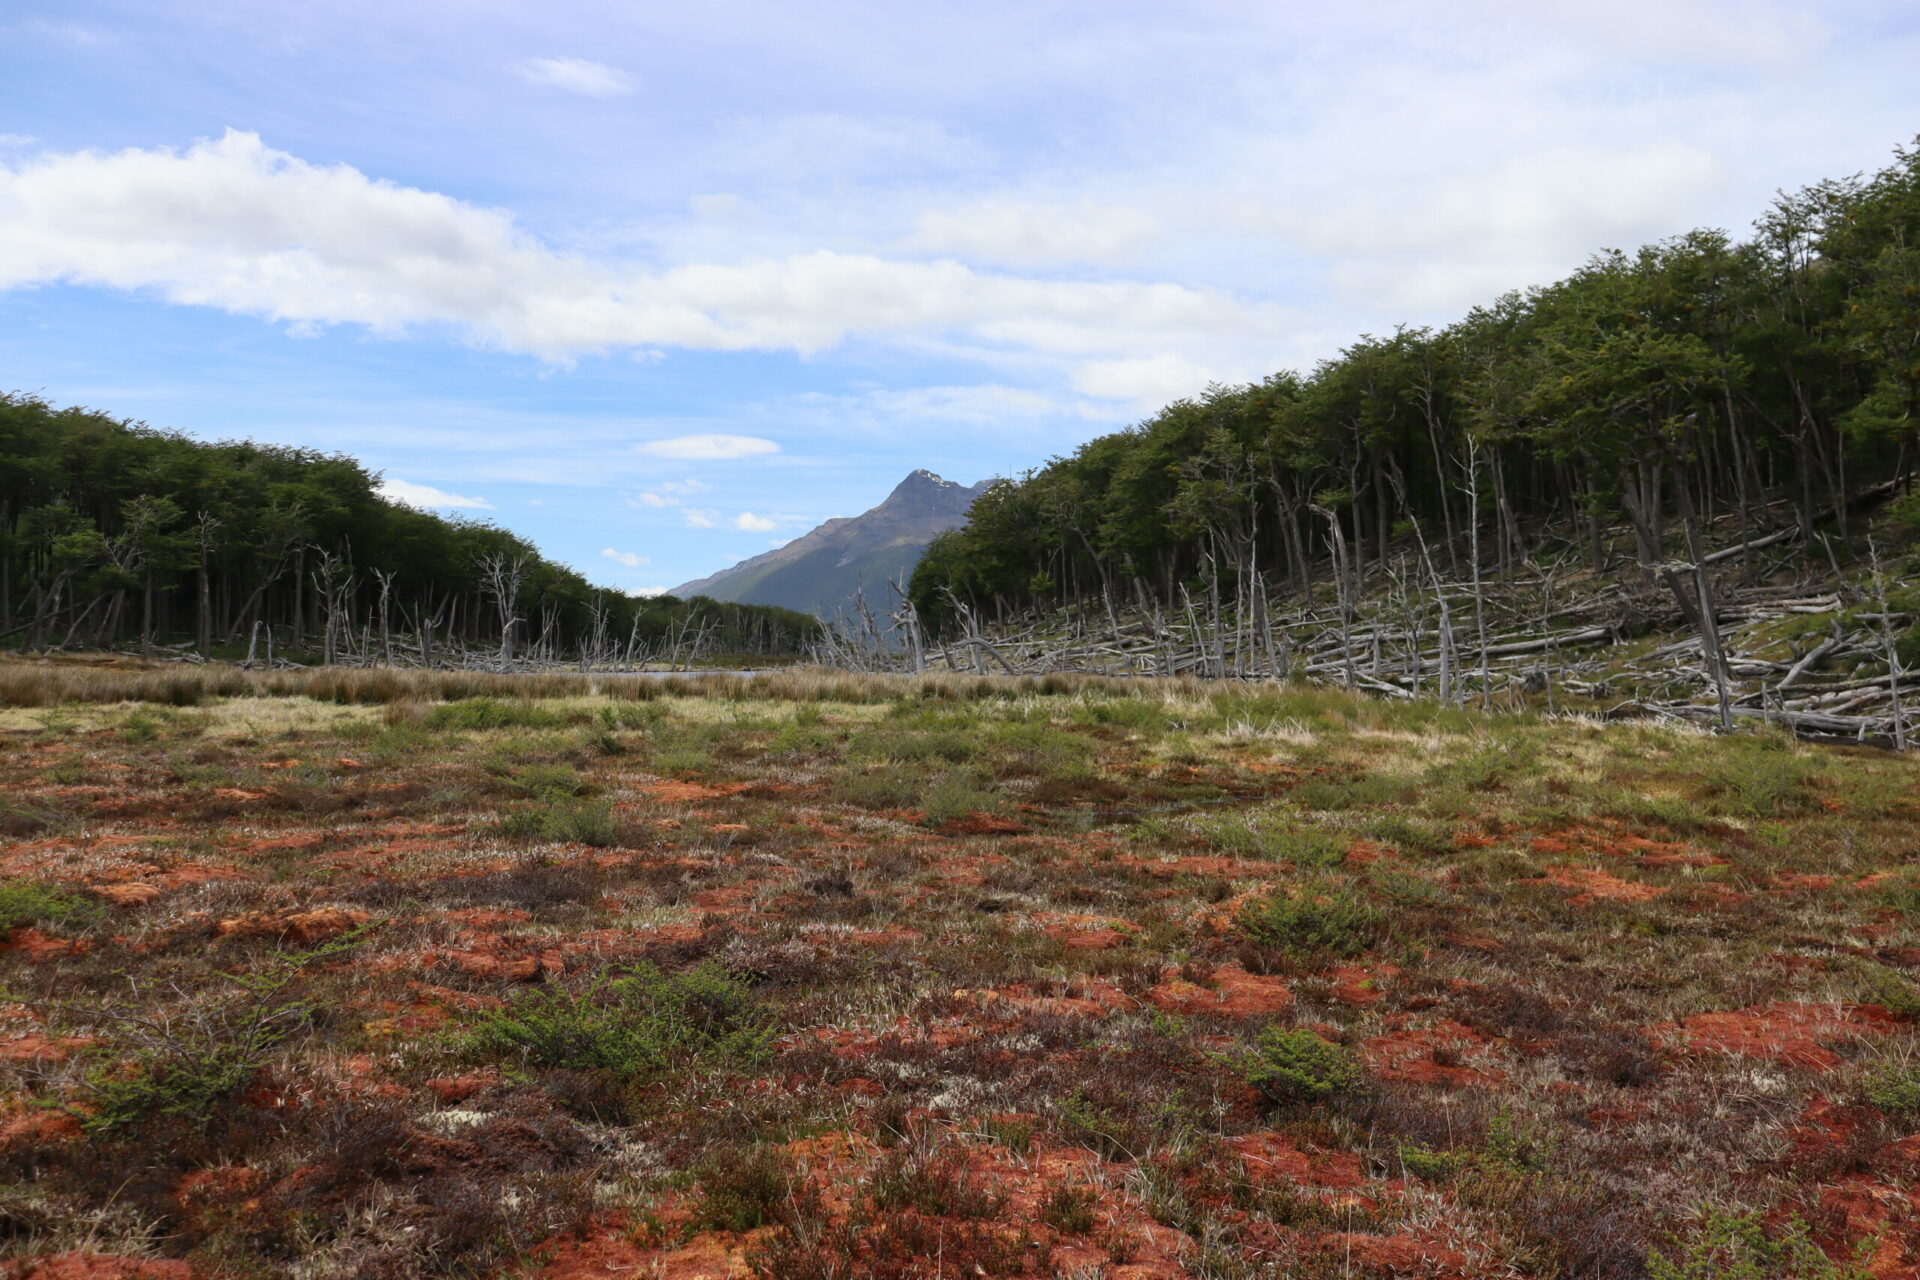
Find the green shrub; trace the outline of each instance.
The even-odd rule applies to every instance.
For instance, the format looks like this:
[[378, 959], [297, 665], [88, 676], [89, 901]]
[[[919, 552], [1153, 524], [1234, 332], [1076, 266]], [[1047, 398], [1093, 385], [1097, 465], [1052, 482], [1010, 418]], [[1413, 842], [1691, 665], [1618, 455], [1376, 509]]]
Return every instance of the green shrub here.
[[835, 800], [869, 809], [894, 809], [912, 807], [921, 797], [929, 784], [927, 776], [919, 771], [902, 768], [888, 768], [873, 772], [840, 772], [834, 778], [829, 791]]
[[1728, 740], [1717, 745], [1722, 749], [1704, 768], [1705, 788], [1717, 811], [1747, 817], [1791, 817], [1816, 812], [1820, 809], [1819, 787], [1828, 780], [1815, 759], [1800, 754], [1792, 743], [1782, 739], [1758, 737]]
[[973, 758], [980, 751], [976, 735], [955, 730], [917, 731], [888, 728], [872, 730], [855, 737], [851, 751], [856, 757], [916, 763], [938, 761], [961, 763]]
[[1326, 1041], [1308, 1030], [1270, 1027], [1261, 1034], [1254, 1046], [1255, 1056], [1247, 1071], [1247, 1082], [1276, 1104], [1318, 1103], [1358, 1090], [1364, 1079], [1359, 1063], [1350, 1051]]
[[1368, 838], [1392, 845], [1406, 853], [1436, 855], [1448, 852], [1454, 847], [1455, 829], [1451, 823], [1393, 815], [1369, 821], [1365, 828]]
[[1875, 888], [1875, 899], [1883, 906], [1910, 918], [1920, 920], [1920, 875], [1909, 874], [1883, 882]]
[[680, 975], [666, 975], [649, 964], [622, 978], [598, 980], [577, 993], [545, 990], [524, 994], [504, 1009], [484, 1014], [472, 1033], [471, 1046], [481, 1053], [514, 1055], [538, 1067], [604, 1072], [622, 1080], [652, 1079], [677, 1061], [697, 1059], [726, 1064], [748, 1064], [762, 1059], [775, 1031], [746, 986], [710, 962]]
[[587, 782], [573, 769], [563, 765], [551, 764], [532, 764], [514, 770], [510, 780], [513, 787], [522, 794], [535, 797], [557, 797], [578, 796], [586, 790]]
[[544, 843], [577, 843], [597, 847], [615, 846], [620, 840], [620, 826], [609, 803], [603, 800], [578, 798], [550, 793], [509, 811], [498, 819], [495, 830], [503, 839]]
[[1466, 1153], [1454, 1151], [1439, 1151], [1417, 1146], [1400, 1148], [1397, 1155], [1405, 1171], [1429, 1182], [1444, 1182], [1473, 1165], [1472, 1157]]
[[1275, 859], [1301, 867], [1325, 868], [1338, 865], [1345, 856], [1347, 841], [1339, 835], [1303, 824], [1299, 815], [1288, 808], [1196, 818], [1191, 824], [1198, 835], [1219, 851], [1250, 859]]
[[1896, 1014], [1907, 1017], [1920, 1017], [1920, 987], [1890, 968], [1876, 964], [1865, 967], [1862, 980], [1866, 1002], [1881, 1005]]
[[105, 908], [96, 900], [52, 886], [29, 881], [0, 882], [0, 935], [25, 925], [33, 925], [54, 928], [83, 928], [99, 921], [105, 914]]
[[1832, 1261], [1814, 1240], [1805, 1221], [1793, 1216], [1770, 1235], [1760, 1212], [1741, 1214], [1709, 1208], [1695, 1227], [1684, 1235], [1674, 1234], [1648, 1255], [1648, 1273], [1652, 1280], [1865, 1280], [1869, 1273], [1861, 1263], [1872, 1250], [1873, 1240], [1864, 1241], [1858, 1258], [1852, 1263]]
[[114, 1060], [87, 1073], [81, 1094], [89, 1112], [84, 1125], [94, 1131], [134, 1126], [160, 1116], [205, 1126], [250, 1081], [281, 1043], [312, 1025], [318, 1003], [292, 993], [309, 968], [356, 946], [371, 926], [364, 925], [311, 950], [272, 959], [259, 974], [222, 974], [235, 990], [198, 997], [174, 1017], [155, 1021], [144, 1007], [101, 1007], [92, 1012], [115, 1032], [104, 1047]]
[[1365, 950], [1380, 937], [1385, 919], [1379, 910], [1344, 886], [1318, 887], [1308, 885], [1291, 892], [1281, 891], [1245, 905], [1236, 920], [1241, 931], [1254, 943], [1303, 957], [1355, 955]]
[[158, 714], [142, 709], [136, 709], [123, 718], [118, 730], [119, 735], [124, 741], [137, 744], [149, 743], [158, 738], [166, 723]]
[[1064, 1234], [1083, 1235], [1091, 1231], [1096, 1223], [1097, 1195], [1091, 1187], [1061, 1183], [1055, 1185], [1039, 1205], [1039, 1217], [1043, 1222]]
[[1895, 1115], [1905, 1117], [1920, 1117], [1920, 1068], [1910, 1063], [1885, 1063], [1869, 1075], [1864, 1083], [1862, 1096], [1870, 1105]]
[[949, 770], [927, 788], [921, 799], [925, 825], [935, 827], [978, 813], [999, 811], [1005, 806], [1001, 798], [980, 776], [961, 770]]
[[561, 711], [524, 699], [505, 700], [488, 697], [476, 697], [442, 704], [431, 709], [427, 714], [425, 723], [431, 729], [475, 731], [509, 728], [554, 728], [567, 724], [569, 717]]
[[802, 1178], [789, 1157], [775, 1146], [759, 1145], [746, 1152], [708, 1160], [699, 1173], [700, 1195], [693, 1214], [694, 1228], [744, 1233], [791, 1219]]

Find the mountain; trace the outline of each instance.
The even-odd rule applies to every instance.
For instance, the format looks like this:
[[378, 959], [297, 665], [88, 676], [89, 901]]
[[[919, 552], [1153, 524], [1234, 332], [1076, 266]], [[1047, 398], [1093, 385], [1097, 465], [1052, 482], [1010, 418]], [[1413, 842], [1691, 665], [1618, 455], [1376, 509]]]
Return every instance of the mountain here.
[[851, 607], [857, 591], [864, 591], [869, 604], [879, 612], [891, 607], [890, 578], [904, 586], [922, 552], [936, 534], [963, 525], [972, 502], [990, 485], [988, 480], [968, 488], [922, 469], [909, 474], [881, 504], [856, 517], [830, 519], [810, 532], [777, 549], [758, 555], [717, 573], [673, 588], [672, 594], [683, 599], [699, 594], [730, 602], [777, 605], [828, 619]]

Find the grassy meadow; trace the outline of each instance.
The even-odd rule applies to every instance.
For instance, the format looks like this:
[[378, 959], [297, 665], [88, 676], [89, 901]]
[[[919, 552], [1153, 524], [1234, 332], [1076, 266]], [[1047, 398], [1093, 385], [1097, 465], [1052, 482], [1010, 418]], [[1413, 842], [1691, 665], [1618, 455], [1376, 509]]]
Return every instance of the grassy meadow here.
[[848, 1277], [1643, 1277], [1914, 1275], [1920, 1266], [1920, 866], [1920, 771], [1908, 758], [1775, 736], [1377, 701], [1310, 686], [782, 674], [653, 680], [10, 664], [0, 672], [0, 1266], [21, 1277]]

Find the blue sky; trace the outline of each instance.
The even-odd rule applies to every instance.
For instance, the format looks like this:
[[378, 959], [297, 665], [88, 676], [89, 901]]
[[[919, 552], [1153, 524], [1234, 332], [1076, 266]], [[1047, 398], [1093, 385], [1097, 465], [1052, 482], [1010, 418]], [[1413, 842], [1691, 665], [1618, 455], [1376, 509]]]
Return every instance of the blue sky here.
[[1345, 6], [1261, 3], [699, 4], [214, 0], [164, 4], [10, 0], [0, 19], [0, 384], [210, 437], [237, 436], [347, 451], [384, 473], [398, 497], [497, 520], [598, 581], [635, 590], [673, 586], [874, 503], [917, 466], [965, 482], [1019, 471], [1207, 385], [1311, 365], [1363, 332], [1448, 320], [1500, 291], [1564, 275], [1591, 252], [1710, 225], [1740, 230], [1776, 189], [1879, 166], [1920, 128], [1920, 19], [1912, 5], [1502, 0]]

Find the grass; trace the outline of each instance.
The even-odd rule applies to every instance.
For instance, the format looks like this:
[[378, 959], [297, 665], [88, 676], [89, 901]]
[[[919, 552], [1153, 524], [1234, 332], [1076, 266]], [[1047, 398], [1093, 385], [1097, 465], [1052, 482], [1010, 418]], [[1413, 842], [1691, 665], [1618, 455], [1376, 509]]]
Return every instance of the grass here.
[[[865, 678], [813, 671], [658, 680], [357, 671], [267, 673], [2, 663], [0, 978], [7, 1032], [0, 1040], [0, 1267], [72, 1249], [187, 1261], [207, 1275], [511, 1275], [596, 1266], [671, 1270], [673, 1251], [781, 1279], [1028, 1274], [1365, 1275], [1456, 1267], [1613, 1280], [1716, 1274], [1842, 1276], [1873, 1225], [1822, 1199], [1843, 1184], [1865, 1205], [1904, 1186], [1897, 1140], [1920, 1114], [1920, 894], [1909, 863], [1920, 832], [1916, 763], [1865, 749], [1358, 698], [1327, 688], [1048, 678]], [[1920, 1225], [1883, 1222], [1884, 1245], [1920, 1260]], [[1797, 1212], [1831, 1267], [1792, 1243]]]

